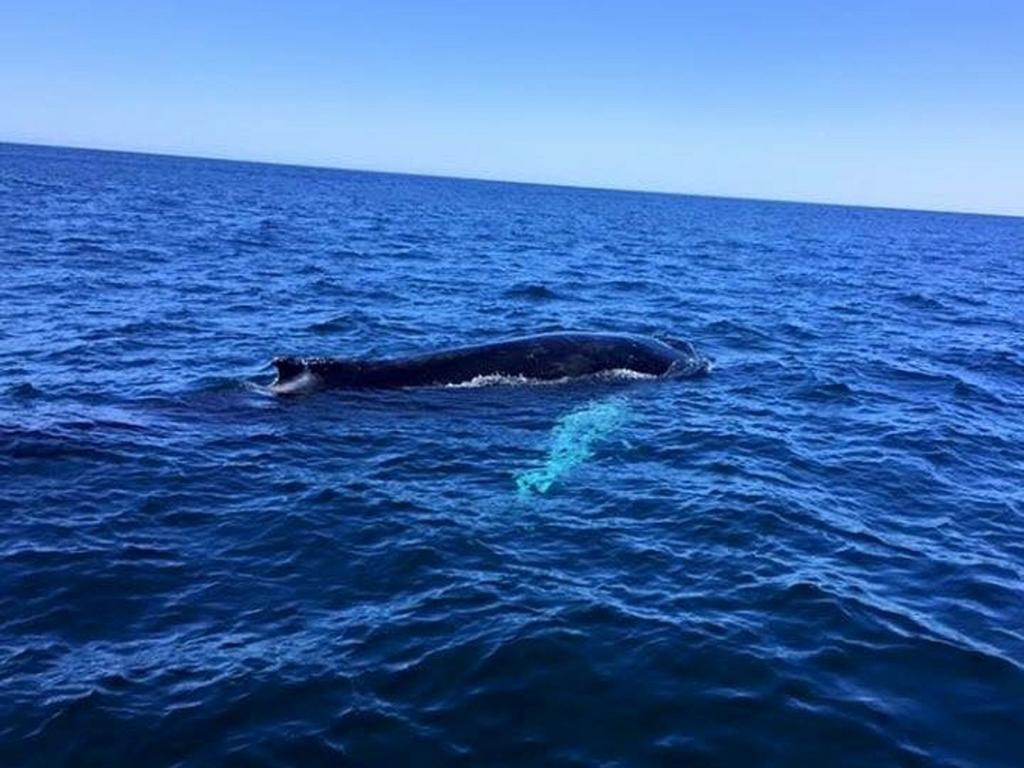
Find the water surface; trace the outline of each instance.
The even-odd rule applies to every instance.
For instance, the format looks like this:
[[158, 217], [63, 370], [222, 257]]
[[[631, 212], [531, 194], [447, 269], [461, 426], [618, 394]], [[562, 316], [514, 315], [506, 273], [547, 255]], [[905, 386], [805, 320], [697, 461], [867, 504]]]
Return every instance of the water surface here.
[[[1024, 220], [599, 191], [0, 145], [0, 765], [884, 765], [1014, 766], [1024, 753]], [[267, 396], [268, 362], [276, 354], [389, 355], [563, 329], [683, 336], [717, 360], [712, 375], [695, 380]]]

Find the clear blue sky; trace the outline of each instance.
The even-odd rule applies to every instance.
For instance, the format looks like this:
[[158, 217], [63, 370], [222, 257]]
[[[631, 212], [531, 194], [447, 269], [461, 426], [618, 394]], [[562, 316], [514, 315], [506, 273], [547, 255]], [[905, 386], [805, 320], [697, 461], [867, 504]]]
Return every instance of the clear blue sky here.
[[723, 195], [1024, 214], [1024, 2], [839, 0], [756, 2], [537, 2], [341, 1], [256, 2], [0, 0], [0, 140], [112, 148], [371, 169]]

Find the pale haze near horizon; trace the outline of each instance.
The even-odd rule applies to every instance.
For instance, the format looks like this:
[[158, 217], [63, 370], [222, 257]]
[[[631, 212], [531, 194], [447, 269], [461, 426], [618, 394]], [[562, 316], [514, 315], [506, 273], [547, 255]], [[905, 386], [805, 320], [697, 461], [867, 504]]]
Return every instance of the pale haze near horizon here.
[[1024, 215], [1024, 4], [1003, 2], [726, 3], [701, 5], [658, 2], [613, 3], [298, 2], [269, 9], [245, 3], [33, 3], [2, 0], [0, 12], [0, 140], [442, 175], [699, 194]]

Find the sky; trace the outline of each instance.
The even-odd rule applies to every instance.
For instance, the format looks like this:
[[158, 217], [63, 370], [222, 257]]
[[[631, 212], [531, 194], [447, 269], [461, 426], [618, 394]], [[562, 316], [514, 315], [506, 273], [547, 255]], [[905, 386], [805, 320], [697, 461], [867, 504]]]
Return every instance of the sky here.
[[686, 193], [1024, 215], [1024, 2], [873, 0], [739, 2], [518, 0], [514, 2], [417, 0], [256, 2], [0, 0], [0, 140], [389, 171]]

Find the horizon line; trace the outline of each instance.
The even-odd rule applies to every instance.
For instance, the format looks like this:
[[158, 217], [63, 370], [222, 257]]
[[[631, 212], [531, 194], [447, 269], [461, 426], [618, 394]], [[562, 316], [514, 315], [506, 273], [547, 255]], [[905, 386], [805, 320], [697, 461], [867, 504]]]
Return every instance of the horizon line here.
[[146, 156], [162, 158], [260, 165], [276, 167], [413, 177], [419, 178], [544, 187], [572, 190], [695, 198], [699, 199], [796, 205], [821, 206], [895, 212], [1024, 219], [1024, 214], [987, 212], [981, 211], [899, 207], [893, 206], [798, 199], [770, 198], [620, 187], [494, 178], [351, 167], [221, 156], [195, 155], [163, 151], [159, 152], [120, 148], [41, 143], [28, 141], [11, 141], [0, 139], [0, 145]]

